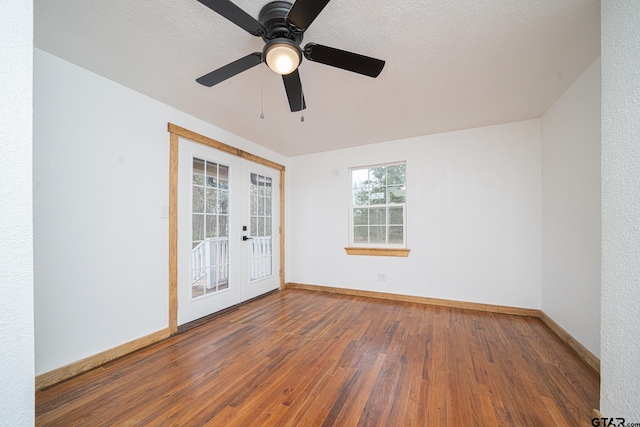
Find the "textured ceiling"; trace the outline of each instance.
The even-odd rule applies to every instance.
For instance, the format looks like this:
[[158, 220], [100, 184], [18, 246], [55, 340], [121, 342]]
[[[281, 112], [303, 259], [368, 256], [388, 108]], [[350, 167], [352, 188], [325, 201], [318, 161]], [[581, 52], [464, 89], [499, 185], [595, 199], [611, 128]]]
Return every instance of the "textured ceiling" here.
[[[194, 0], [54, 0], [35, 0], [35, 46], [226, 130], [287, 156], [304, 154], [428, 134], [539, 117], [600, 54], [600, 1], [580, 0], [408, 0], [404, 1], [358, 0], [332, 0], [305, 33], [303, 45], [310, 41], [386, 60], [386, 67], [376, 79], [304, 60], [300, 70], [307, 106], [303, 114], [290, 112], [281, 77], [260, 65], [208, 89], [195, 82], [196, 78], [245, 55], [262, 50], [262, 42]], [[235, 3], [256, 18], [265, 1], [239, 0]], [[265, 119], [259, 118], [263, 103]]]

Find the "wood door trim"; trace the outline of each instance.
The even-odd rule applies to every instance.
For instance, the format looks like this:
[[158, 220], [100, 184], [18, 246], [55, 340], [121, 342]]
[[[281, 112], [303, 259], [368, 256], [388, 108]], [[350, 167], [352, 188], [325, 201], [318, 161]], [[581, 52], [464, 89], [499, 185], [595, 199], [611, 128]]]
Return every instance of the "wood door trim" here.
[[284, 220], [285, 198], [284, 190], [285, 166], [197, 133], [168, 122], [168, 131], [170, 135], [169, 206], [169, 330], [172, 336], [178, 333], [177, 317], [178, 307], [178, 294], [177, 290], [178, 282], [177, 256], [178, 236], [178, 155], [179, 137], [195, 142], [276, 170], [280, 172], [280, 264], [279, 268], [280, 276], [280, 288], [283, 289], [285, 284], [284, 269], [285, 242], [284, 235], [285, 227]]
[[280, 172], [280, 222], [279, 226], [280, 246], [280, 289], [285, 289], [285, 211], [284, 213], [285, 207], [284, 195], [285, 193], [285, 171], [283, 168]]
[[168, 122], [168, 130], [170, 133], [210, 147], [251, 161], [283, 172], [285, 170], [285, 166], [251, 153], [245, 151], [224, 143], [189, 130]]
[[178, 214], [178, 156], [179, 136], [174, 133], [170, 133], [170, 165], [169, 188], [169, 291], [169, 328], [171, 336], [177, 333], [177, 315], [178, 307], [177, 282], [178, 226], [177, 220]]

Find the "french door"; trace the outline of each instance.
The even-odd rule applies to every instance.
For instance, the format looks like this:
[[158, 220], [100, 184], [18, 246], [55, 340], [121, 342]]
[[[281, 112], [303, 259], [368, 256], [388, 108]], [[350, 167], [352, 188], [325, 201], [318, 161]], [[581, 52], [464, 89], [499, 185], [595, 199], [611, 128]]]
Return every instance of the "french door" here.
[[178, 276], [177, 291], [178, 303], [177, 324], [182, 325], [278, 288], [280, 283], [279, 192], [279, 171], [188, 140], [180, 138], [178, 152]]

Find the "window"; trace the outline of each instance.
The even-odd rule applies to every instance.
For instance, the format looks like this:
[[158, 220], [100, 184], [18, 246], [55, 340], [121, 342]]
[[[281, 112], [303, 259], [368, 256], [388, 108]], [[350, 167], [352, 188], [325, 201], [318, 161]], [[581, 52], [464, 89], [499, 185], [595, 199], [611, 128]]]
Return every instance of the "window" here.
[[352, 202], [350, 212], [350, 238], [349, 243], [351, 247], [380, 248], [406, 248], [406, 194], [405, 162], [381, 165], [355, 168], [350, 169]]

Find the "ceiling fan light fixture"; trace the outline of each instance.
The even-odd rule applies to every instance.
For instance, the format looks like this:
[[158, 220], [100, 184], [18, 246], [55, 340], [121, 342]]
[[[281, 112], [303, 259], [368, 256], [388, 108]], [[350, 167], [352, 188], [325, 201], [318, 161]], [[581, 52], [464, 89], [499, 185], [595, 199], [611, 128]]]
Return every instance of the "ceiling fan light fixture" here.
[[291, 40], [286, 38], [277, 38], [269, 41], [264, 47], [263, 56], [269, 68], [278, 74], [283, 75], [288, 75], [297, 69], [302, 59], [302, 53], [298, 44]]

